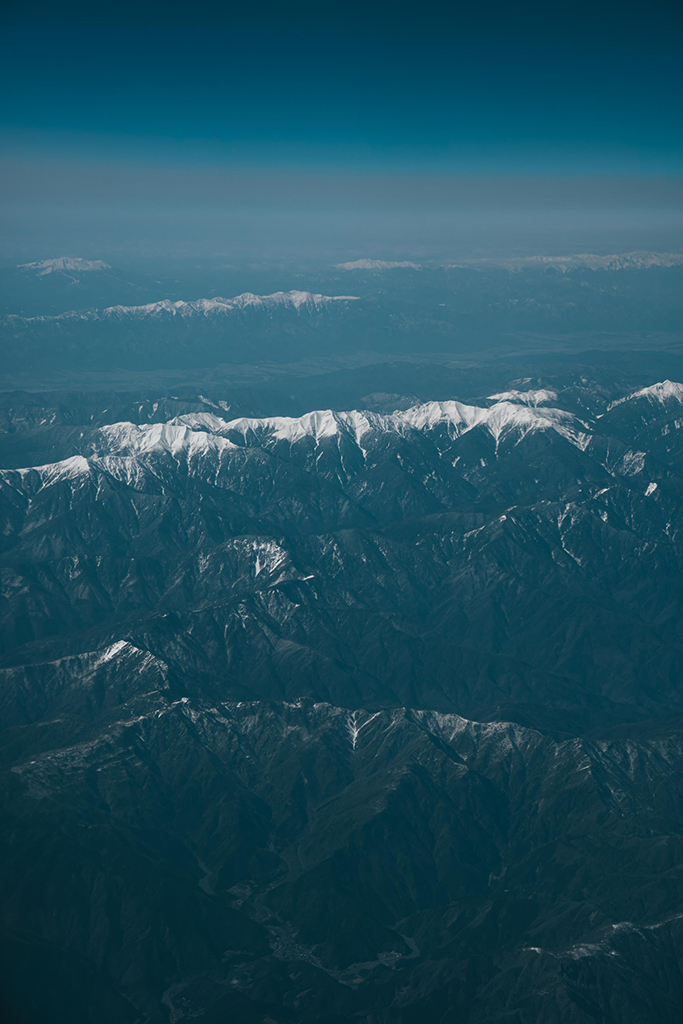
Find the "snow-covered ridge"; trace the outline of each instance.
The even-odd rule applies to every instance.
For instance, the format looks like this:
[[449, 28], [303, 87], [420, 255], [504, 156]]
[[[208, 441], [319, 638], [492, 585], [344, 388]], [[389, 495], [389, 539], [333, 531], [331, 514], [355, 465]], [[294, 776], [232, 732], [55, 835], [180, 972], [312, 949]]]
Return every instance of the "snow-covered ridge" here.
[[[146, 452], [163, 451], [175, 456], [181, 453], [191, 456], [213, 450], [223, 450], [236, 447], [231, 441], [219, 435], [216, 430], [198, 430], [178, 420], [165, 423], [157, 423], [137, 425], [129, 422], [121, 422], [101, 427], [97, 432], [98, 450], [108, 455], [138, 455]], [[218, 423], [224, 422], [208, 414], [199, 414]]]
[[34, 477], [38, 488], [45, 487], [63, 480], [74, 481], [90, 473], [90, 463], [85, 457], [78, 455], [57, 462], [39, 466], [16, 469], [8, 469], [0, 470], [0, 479], [12, 483], [17, 476], [21, 481], [22, 488], [31, 482], [30, 478]]
[[374, 430], [381, 432], [390, 429], [389, 422], [391, 418], [372, 412], [356, 411], [340, 412], [329, 410], [316, 410], [298, 417], [242, 418], [226, 422], [223, 428], [227, 431], [241, 434], [246, 439], [252, 436], [269, 436], [276, 440], [282, 440], [294, 443], [308, 437], [312, 438], [316, 441], [342, 434], [352, 436], [358, 443], [364, 434]]
[[56, 272], [77, 273], [102, 271], [111, 269], [110, 265], [101, 260], [90, 260], [68, 257], [53, 258], [19, 265], [18, 269], [35, 272], [39, 276], [44, 276]]
[[501, 401], [508, 401], [534, 407], [557, 400], [558, 396], [555, 391], [543, 389], [525, 391], [513, 390], [498, 393], [489, 396], [490, 400]]
[[656, 267], [671, 267], [683, 265], [683, 253], [663, 253], [644, 251], [636, 251], [620, 254], [599, 255], [589, 253], [560, 256], [535, 255], [523, 257], [467, 259], [447, 265], [449, 269], [486, 267], [493, 266], [511, 270], [530, 268], [550, 268], [563, 272], [575, 269], [602, 270], [638, 270]]
[[347, 271], [364, 270], [412, 269], [417, 270], [422, 269], [420, 264], [408, 261], [393, 261], [369, 259], [366, 258], [353, 261], [336, 264], [336, 268]]
[[618, 406], [630, 401], [644, 398], [654, 405], [672, 401], [683, 403], [683, 384], [667, 380], [642, 388], [611, 403], [608, 407], [608, 411]]
[[[339, 412], [330, 410], [321, 410], [308, 413], [301, 417], [242, 418], [226, 422], [223, 429], [226, 433], [241, 434], [246, 440], [252, 437], [269, 437], [274, 440], [295, 443], [307, 437], [317, 441], [337, 435], [349, 435], [357, 442], [368, 432], [408, 434], [412, 431], [424, 431], [445, 427], [452, 436], [458, 436], [475, 427], [482, 426], [498, 441], [505, 432], [516, 430], [524, 435], [531, 430], [553, 429], [573, 440], [584, 434], [584, 426], [571, 413], [555, 408], [537, 408], [530, 405], [501, 401], [490, 407], [469, 405], [455, 401], [425, 403], [387, 415], [366, 411]], [[191, 414], [178, 419], [189, 424], [198, 414]], [[206, 414], [200, 414], [204, 426]]]
[[[214, 430], [197, 430], [184, 423], [172, 422], [136, 425], [130, 422], [121, 422], [101, 427], [95, 432], [94, 451], [87, 457], [79, 455], [41, 466], [0, 470], [0, 480], [12, 486], [18, 479], [23, 490], [38, 490], [66, 480], [78, 485], [94, 474], [104, 473], [130, 484], [139, 478], [145, 464], [144, 455], [166, 453], [179, 462], [189, 464], [207, 457], [215, 457], [220, 461], [226, 452], [240, 450], [238, 446]], [[208, 420], [214, 420], [211, 426], [225, 425], [224, 421], [206, 414]]]
[[589, 438], [584, 424], [572, 414], [557, 408], [541, 408], [502, 400], [489, 407], [469, 405], [455, 401], [425, 403], [387, 415], [366, 411], [317, 410], [298, 417], [242, 418], [227, 421], [212, 413], [189, 413], [165, 423], [141, 424], [122, 422], [104, 426], [93, 432], [88, 457], [80, 455], [52, 464], [15, 470], [0, 470], [0, 480], [12, 486], [41, 488], [62, 481], [75, 481], [102, 472], [132, 483], [148, 463], [146, 457], [152, 454], [165, 454], [189, 467], [208, 458], [220, 464], [248, 447], [282, 442], [294, 444], [311, 438], [316, 444], [326, 439], [345, 437], [362, 448], [365, 435], [391, 433], [407, 436], [411, 433], [445, 429], [451, 437], [456, 438], [477, 427], [484, 429], [498, 442], [510, 435], [515, 443], [532, 431], [553, 430], [578, 446], [584, 448]]
[[293, 290], [288, 292], [278, 292], [268, 295], [258, 295], [247, 292], [229, 299], [220, 297], [187, 301], [181, 300], [173, 301], [168, 299], [137, 306], [118, 305], [101, 309], [73, 310], [56, 315], [27, 318], [12, 316], [8, 320], [51, 322], [58, 321], [136, 319], [156, 319], [202, 317], [230, 314], [249, 309], [273, 310], [279, 308], [289, 308], [298, 312], [303, 309], [316, 310], [333, 303], [358, 301], [359, 297], [349, 295], [329, 296], [302, 291]]

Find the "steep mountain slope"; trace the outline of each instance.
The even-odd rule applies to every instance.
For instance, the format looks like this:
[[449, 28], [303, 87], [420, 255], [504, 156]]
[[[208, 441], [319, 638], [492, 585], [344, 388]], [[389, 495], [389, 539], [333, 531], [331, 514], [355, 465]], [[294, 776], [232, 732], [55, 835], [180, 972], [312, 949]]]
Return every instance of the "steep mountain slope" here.
[[[7, 987], [16, 1021], [222, 1021], [411, 1024], [415, 1021], [620, 1023], [677, 1022], [683, 990], [683, 807], [679, 796], [683, 757], [683, 548], [679, 435], [683, 426], [683, 386], [666, 381], [619, 392], [584, 376], [508, 383], [487, 398], [420, 403], [394, 412], [321, 410], [298, 416], [233, 416], [229, 401], [198, 406], [156, 397], [138, 421], [107, 422], [106, 406], [56, 430], [53, 407], [21, 406], [6, 419], [15, 434], [50, 431], [50, 462], [0, 471], [2, 606], [3, 800], [7, 831], [0, 866], [8, 897], [3, 919]], [[49, 996], [31, 983], [36, 962], [51, 981]]]

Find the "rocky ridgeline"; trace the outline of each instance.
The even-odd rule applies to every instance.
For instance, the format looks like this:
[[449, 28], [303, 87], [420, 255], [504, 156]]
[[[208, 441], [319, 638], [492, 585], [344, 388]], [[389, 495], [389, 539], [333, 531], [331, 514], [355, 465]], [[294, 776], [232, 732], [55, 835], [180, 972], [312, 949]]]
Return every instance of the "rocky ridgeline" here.
[[[4, 814], [9, 826], [3, 853], [5, 958], [14, 998], [29, 1020], [49, 1016], [48, 996], [73, 1007], [74, 1022], [223, 1021], [412, 1024], [416, 1019], [620, 1024], [677, 1021], [682, 999], [683, 695], [681, 385], [667, 381], [612, 393], [584, 378], [511, 384], [487, 398], [420, 403], [392, 412], [331, 410], [287, 417], [234, 417], [229, 400], [199, 403], [161, 395], [141, 400], [24, 401], [6, 409], [8, 468], [1, 470]], [[111, 421], [113, 402], [131, 414]], [[47, 986], [34, 985], [37, 963]]]

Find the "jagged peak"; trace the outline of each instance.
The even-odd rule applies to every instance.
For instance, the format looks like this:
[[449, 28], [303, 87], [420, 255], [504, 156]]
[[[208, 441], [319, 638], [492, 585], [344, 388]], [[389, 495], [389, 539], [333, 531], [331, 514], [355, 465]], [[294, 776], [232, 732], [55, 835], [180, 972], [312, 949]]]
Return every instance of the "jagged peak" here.
[[89, 458], [79, 455], [45, 466], [0, 471], [0, 477], [8, 479], [14, 474], [37, 474], [41, 486], [78, 478], [98, 469], [132, 483], [140, 473], [135, 459], [145, 454], [162, 452], [187, 458], [243, 449], [228, 436], [240, 434], [246, 441], [250, 436], [293, 444], [310, 437], [316, 444], [326, 439], [345, 436], [361, 447], [363, 437], [369, 433], [389, 433], [406, 434], [445, 428], [455, 437], [481, 425], [498, 443], [506, 434], [516, 432], [521, 436], [535, 430], [554, 430], [579, 446], [584, 442], [583, 424], [570, 413], [557, 408], [544, 408], [504, 401], [485, 407], [450, 401], [433, 401], [387, 415], [365, 410], [336, 411], [328, 409], [309, 412], [300, 417], [241, 418], [229, 421], [208, 412], [185, 414], [167, 422], [137, 424], [125, 421], [100, 427], [93, 436], [93, 453]]
[[39, 466], [0, 470], [0, 478], [11, 483], [14, 475], [27, 480], [33, 477], [41, 488], [65, 481], [74, 481], [90, 475], [94, 471], [101, 471], [130, 483], [139, 478], [140, 468], [135, 460], [139, 456], [155, 452], [165, 452], [175, 456], [184, 455], [187, 459], [213, 452], [221, 453], [228, 450], [235, 450], [239, 447], [218, 433], [192, 429], [190, 426], [173, 422], [137, 425], [130, 422], [120, 422], [99, 428], [96, 433], [94, 442], [95, 452], [88, 458], [80, 454], [60, 461]]
[[300, 417], [243, 418], [230, 421], [225, 425], [227, 429], [245, 435], [266, 433], [278, 440], [295, 442], [309, 436], [317, 440], [343, 433], [351, 434], [358, 440], [371, 429], [382, 430], [390, 429], [388, 423], [390, 418], [373, 412], [356, 410], [340, 412], [327, 409], [309, 412]]
[[365, 411], [337, 412], [329, 409], [310, 412], [301, 417], [243, 418], [226, 423], [225, 428], [245, 436], [250, 433], [271, 435], [275, 439], [293, 443], [308, 437], [318, 440], [344, 433], [352, 434], [358, 440], [369, 431], [402, 433], [412, 430], [428, 430], [443, 426], [459, 434], [480, 425], [484, 425], [497, 440], [507, 430], [519, 429], [525, 432], [535, 429], [554, 429], [565, 433], [581, 426], [572, 414], [561, 409], [536, 407], [505, 401], [499, 402], [489, 407], [470, 405], [456, 401], [432, 401], [386, 415]]
[[653, 404], [662, 404], [671, 400], [683, 403], [683, 384], [666, 379], [662, 381], [640, 389], [614, 401], [607, 407], [609, 411], [627, 402], [644, 398]]
[[[103, 440], [107, 455], [125, 454], [135, 455], [153, 451], [166, 451], [174, 455], [183, 452], [192, 455], [210, 450], [236, 448], [234, 444], [214, 431], [197, 430], [186, 424], [176, 420], [163, 423], [143, 424], [137, 425], [130, 422], [121, 422], [101, 427], [97, 433], [98, 440]], [[202, 417], [211, 414], [195, 414]], [[218, 417], [211, 417], [220, 422]]]

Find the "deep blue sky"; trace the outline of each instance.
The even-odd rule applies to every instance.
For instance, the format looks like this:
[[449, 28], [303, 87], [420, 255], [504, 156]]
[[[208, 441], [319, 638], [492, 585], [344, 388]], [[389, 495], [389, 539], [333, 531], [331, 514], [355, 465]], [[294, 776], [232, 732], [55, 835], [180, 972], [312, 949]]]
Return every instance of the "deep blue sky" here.
[[342, 212], [383, 205], [394, 192], [399, 205], [452, 208], [462, 190], [442, 183], [469, 180], [460, 204], [472, 206], [472, 180], [489, 182], [477, 202], [488, 209], [509, 201], [511, 177], [530, 203], [536, 179], [541, 194], [553, 189], [581, 204], [605, 203], [605, 180], [623, 179], [627, 206], [675, 207], [681, 198], [678, 180], [683, 173], [683, 86], [680, 15], [675, 4], [465, 5], [258, 5], [247, 12], [236, 6], [70, 7], [10, 4], [5, 23], [0, 89], [6, 98], [0, 119], [4, 189], [10, 209], [11, 232], [20, 233], [24, 213], [35, 229], [35, 212], [42, 210], [47, 220], [89, 206], [146, 221], [174, 204], [186, 211], [275, 209], [279, 214], [309, 205]]

